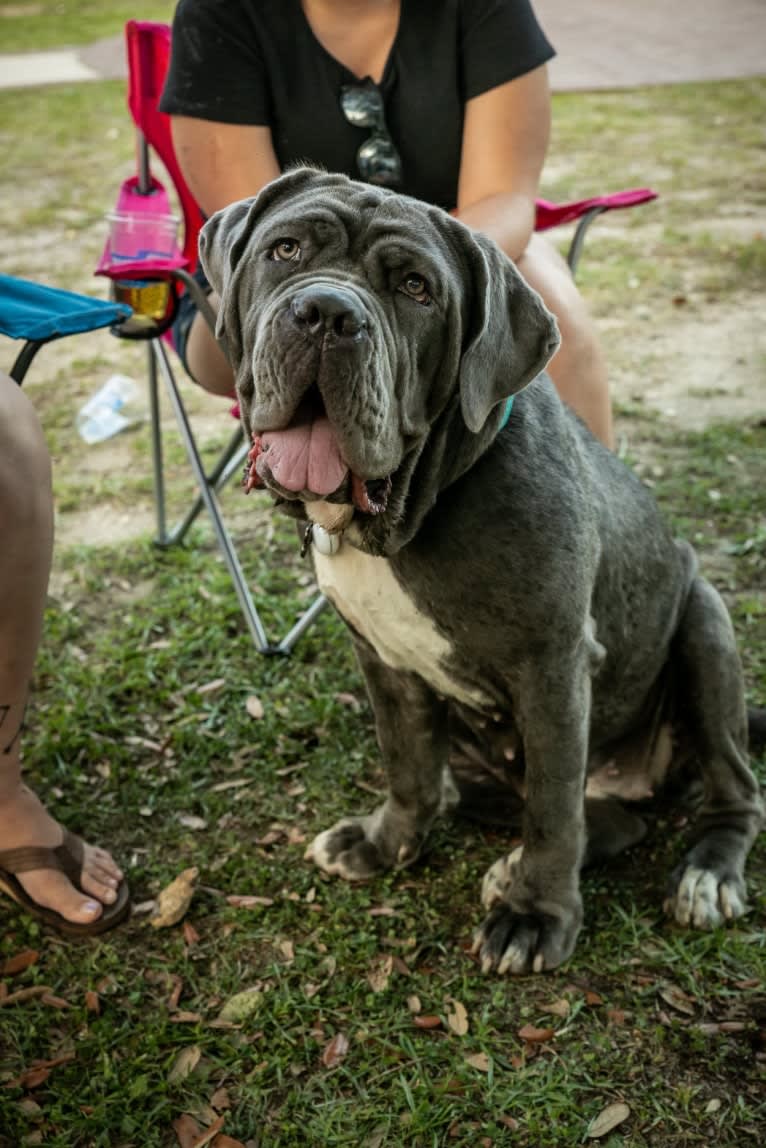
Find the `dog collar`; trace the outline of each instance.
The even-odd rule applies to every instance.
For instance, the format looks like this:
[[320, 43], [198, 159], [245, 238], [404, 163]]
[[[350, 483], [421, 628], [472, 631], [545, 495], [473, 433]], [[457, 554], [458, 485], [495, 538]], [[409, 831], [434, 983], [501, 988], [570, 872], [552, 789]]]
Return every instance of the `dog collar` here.
[[498, 433], [504, 429], [510, 419], [513, 407], [514, 397], [510, 396], [506, 402], [504, 414], [502, 420], [498, 429]]
[[[304, 558], [310, 545], [319, 553], [326, 556], [332, 556], [340, 550], [343, 539], [343, 532], [331, 534], [319, 524], [309, 522], [304, 532], [300, 556]], [[507, 399], [502, 420], [498, 429], [498, 433], [504, 429], [511, 416], [514, 400], [512, 396]]]

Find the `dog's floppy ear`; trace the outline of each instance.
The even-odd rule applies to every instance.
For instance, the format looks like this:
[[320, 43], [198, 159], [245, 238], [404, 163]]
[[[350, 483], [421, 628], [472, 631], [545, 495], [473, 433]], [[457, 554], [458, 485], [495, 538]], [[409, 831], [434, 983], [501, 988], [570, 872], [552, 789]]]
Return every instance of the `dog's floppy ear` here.
[[237, 302], [238, 295], [237, 286], [242, 269], [246, 264], [244, 257], [257, 221], [267, 209], [283, 195], [300, 187], [317, 175], [316, 169], [301, 167], [292, 170], [266, 185], [256, 196], [236, 202], [217, 212], [206, 221], [199, 235], [199, 252], [201, 264], [210, 283], [220, 299], [215, 335], [224, 345], [228, 359], [236, 369], [241, 359], [243, 350]]
[[473, 313], [471, 317], [472, 336], [462, 355], [459, 377], [461, 408], [465, 423], [473, 433], [480, 431], [493, 408], [504, 399], [517, 392], [542, 371], [559, 346], [560, 338], [556, 321], [536, 292], [528, 286], [509, 258], [490, 240], [477, 232], [467, 238], [473, 275]]

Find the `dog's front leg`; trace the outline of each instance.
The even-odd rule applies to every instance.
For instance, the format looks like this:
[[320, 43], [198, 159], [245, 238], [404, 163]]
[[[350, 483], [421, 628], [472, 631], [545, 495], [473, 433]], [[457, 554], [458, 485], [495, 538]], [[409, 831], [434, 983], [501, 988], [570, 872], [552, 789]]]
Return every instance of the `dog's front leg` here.
[[483, 878], [482, 900], [489, 913], [475, 936], [474, 951], [479, 953], [483, 972], [518, 973], [554, 968], [571, 954], [583, 918], [578, 876], [585, 845], [584, 793], [590, 713], [590, 675], [586, 659], [579, 654], [546, 667], [534, 666], [525, 671], [514, 704], [523, 736], [527, 795], [523, 825], [523, 845], [494, 864]]
[[407, 865], [416, 859], [430, 827], [440, 812], [456, 802], [457, 794], [447, 768], [447, 729], [446, 706], [418, 674], [392, 670], [381, 662], [367, 644], [358, 640], [357, 649], [375, 716], [377, 734], [388, 778], [389, 792], [385, 802], [369, 815], [344, 819], [315, 838], [306, 853], [323, 871], [351, 880], [365, 879], [377, 872]]

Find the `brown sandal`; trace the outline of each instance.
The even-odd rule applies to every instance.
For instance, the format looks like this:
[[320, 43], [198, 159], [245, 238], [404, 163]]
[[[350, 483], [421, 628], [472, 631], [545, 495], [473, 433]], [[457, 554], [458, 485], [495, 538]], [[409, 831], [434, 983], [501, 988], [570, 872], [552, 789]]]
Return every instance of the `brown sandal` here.
[[113, 904], [104, 906], [102, 914], [90, 923], [69, 921], [56, 911], [38, 904], [26, 891], [17, 878], [16, 874], [43, 869], [53, 869], [63, 872], [73, 885], [82, 892], [80, 881], [84, 857], [84, 843], [79, 837], [65, 829], [63, 843], [55, 848], [30, 846], [0, 851], [0, 888], [29, 913], [63, 933], [84, 936], [98, 935], [118, 925], [130, 914], [130, 896], [127, 882], [123, 881], [117, 891], [117, 898]]

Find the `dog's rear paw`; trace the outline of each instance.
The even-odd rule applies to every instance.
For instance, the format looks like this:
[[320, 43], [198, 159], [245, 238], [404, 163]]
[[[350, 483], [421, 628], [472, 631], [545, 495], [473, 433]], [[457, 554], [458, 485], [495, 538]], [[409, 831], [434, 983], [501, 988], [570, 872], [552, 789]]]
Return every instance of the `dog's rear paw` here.
[[580, 925], [581, 915], [578, 911], [557, 918], [541, 912], [518, 913], [508, 904], [496, 904], [475, 934], [472, 951], [479, 956], [482, 972], [490, 972], [520, 974], [531, 972], [537, 973], [555, 968], [572, 954]]
[[746, 913], [745, 882], [736, 874], [723, 878], [710, 870], [691, 865], [687, 865], [677, 870], [672, 879], [673, 890], [664, 903], [665, 912], [681, 925], [706, 930], [711, 930]]
[[364, 880], [390, 867], [375, 844], [366, 834], [364, 820], [349, 818], [342, 820], [329, 829], [319, 834], [306, 850], [305, 858], [312, 861], [326, 873], [351, 881]]

